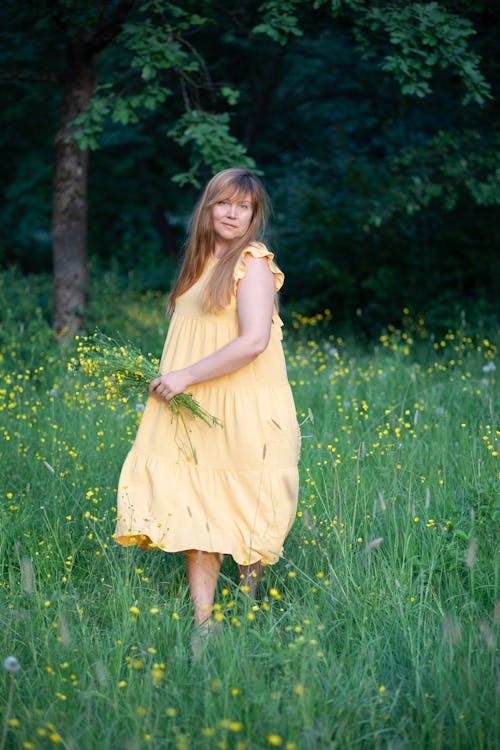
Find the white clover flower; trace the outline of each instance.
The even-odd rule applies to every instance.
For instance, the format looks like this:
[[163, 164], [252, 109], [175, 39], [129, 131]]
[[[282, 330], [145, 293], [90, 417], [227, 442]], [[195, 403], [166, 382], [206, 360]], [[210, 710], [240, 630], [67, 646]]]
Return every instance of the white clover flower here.
[[486, 373], [492, 372], [496, 371], [496, 366], [493, 361], [490, 361], [490, 362], [482, 367], [483, 372]]
[[140, 413], [144, 412], [145, 408], [145, 405], [142, 403], [137, 403], [136, 406], [136, 410], [139, 414]]
[[21, 668], [19, 663], [15, 656], [8, 656], [3, 663], [4, 668], [8, 671], [12, 673], [17, 673]]

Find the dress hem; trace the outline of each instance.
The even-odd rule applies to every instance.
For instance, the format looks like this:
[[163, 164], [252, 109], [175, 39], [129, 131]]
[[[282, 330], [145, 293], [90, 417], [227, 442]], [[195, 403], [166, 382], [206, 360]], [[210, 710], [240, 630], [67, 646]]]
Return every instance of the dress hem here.
[[[131, 532], [127, 534], [113, 535], [113, 539], [119, 546], [126, 547], [136, 547], [142, 550], [154, 551], [157, 550], [170, 554], [185, 553], [195, 548], [187, 548], [183, 547], [179, 548], [169, 548], [160, 545], [153, 541], [149, 535]], [[226, 556], [231, 556], [235, 563], [241, 565], [251, 565], [261, 561], [265, 565], [269, 565], [276, 564], [282, 556], [283, 549], [278, 553], [274, 552], [270, 552], [262, 554], [252, 555], [247, 559], [237, 559], [239, 555], [230, 551], [221, 552], [219, 549], [204, 549], [199, 551]]]

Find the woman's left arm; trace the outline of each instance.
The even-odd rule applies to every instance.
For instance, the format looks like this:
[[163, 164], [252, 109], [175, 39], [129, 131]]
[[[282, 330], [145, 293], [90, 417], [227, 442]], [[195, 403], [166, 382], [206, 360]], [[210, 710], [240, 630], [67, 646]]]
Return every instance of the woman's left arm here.
[[239, 326], [239, 335], [233, 340], [210, 355], [180, 370], [173, 371], [154, 379], [149, 386], [150, 393], [155, 393], [168, 400], [195, 384], [229, 374], [253, 361], [267, 347], [270, 336], [275, 295], [274, 279], [266, 259], [250, 256], [246, 257], [246, 274], [238, 283], [237, 298], [237, 306]]

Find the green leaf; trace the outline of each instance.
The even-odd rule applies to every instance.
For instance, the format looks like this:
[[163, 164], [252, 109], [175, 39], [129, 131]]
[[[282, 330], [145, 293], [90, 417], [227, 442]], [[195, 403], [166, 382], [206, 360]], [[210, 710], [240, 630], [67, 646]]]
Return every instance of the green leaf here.
[[223, 96], [227, 101], [229, 105], [233, 106], [237, 104], [240, 94], [238, 90], [232, 87], [226, 85], [221, 88], [221, 92]]
[[297, 9], [300, 4], [300, 0], [268, 0], [260, 6], [260, 10], [263, 15], [263, 20], [253, 28], [253, 34], [263, 34], [268, 36], [274, 41], [282, 45], [286, 44], [289, 40], [290, 36], [302, 36], [303, 32], [299, 26], [297, 14]]
[[[392, 73], [400, 85], [403, 94], [420, 97], [430, 94], [432, 90], [430, 83], [437, 69], [451, 69], [461, 80], [465, 90], [463, 104], [475, 103], [481, 105], [491, 98], [491, 88], [479, 69], [479, 58], [468, 46], [468, 38], [476, 33], [470, 21], [449, 11], [436, 2], [399, 5], [369, 6], [355, 17], [353, 30], [366, 58], [373, 57], [376, 51], [383, 55], [382, 69]], [[384, 50], [387, 43], [393, 48], [389, 53]]]
[[200, 182], [199, 173], [203, 167], [208, 167], [212, 173], [234, 165], [254, 168], [255, 164], [254, 160], [248, 156], [244, 147], [229, 132], [229, 113], [216, 114], [204, 112], [200, 110], [194, 110], [184, 114], [168, 133], [179, 145], [190, 148], [190, 170], [176, 175], [173, 180], [179, 184], [192, 184], [198, 187]]
[[154, 68], [150, 65], [145, 65], [142, 70], [142, 72], [141, 76], [143, 80], [148, 81], [149, 81], [156, 77], [156, 69]]

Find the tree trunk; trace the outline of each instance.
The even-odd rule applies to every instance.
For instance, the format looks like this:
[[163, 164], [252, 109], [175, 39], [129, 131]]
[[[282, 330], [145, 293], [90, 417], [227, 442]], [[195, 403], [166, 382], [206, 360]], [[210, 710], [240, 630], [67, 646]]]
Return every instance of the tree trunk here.
[[70, 122], [85, 110], [94, 91], [96, 80], [94, 55], [88, 52], [78, 39], [72, 39], [68, 46], [68, 66], [61, 106], [61, 120], [55, 143], [55, 168], [53, 186], [52, 234], [54, 279], [53, 294], [53, 326], [56, 331], [74, 333], [80, 328], [86, 304], [88, 279], [87, 231], [87, 189], [88, 151], [80, 150], [74, 142], [65, 140], [71, 133]]

